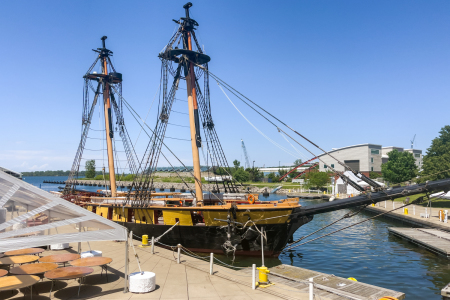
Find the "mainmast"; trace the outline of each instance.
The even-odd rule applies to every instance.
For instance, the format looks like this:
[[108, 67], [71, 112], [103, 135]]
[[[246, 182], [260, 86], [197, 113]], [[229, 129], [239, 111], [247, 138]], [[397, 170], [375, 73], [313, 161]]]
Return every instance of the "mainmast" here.
[[108, 79], [108, 70], [107, 66], [109, 54], [113, 52], [105, 48], [105, 41], [108, 37], [106, 36], [101, 37], [103, 48], [99, 49], [102, 69], [102, 74], [106, 76], [103, 78], [107, 80], [102, 80], [103, 94], [104, 110], [105, 120], [106, 138], [107, 146], [108, 162], [110, 182], [111, 193], [111, 197], [116, 197], [116, 185], [115, 174], [114, 161], [112, 139], [114, 135], [112, 124], [111, 106], [110, 93], [110, 87]]
[[[201, 182], [201, 173], [199, 156], [199, 152], [198, 148], [201, 147], [200, 122], [199, 121], [198, 107], [196, 89], [196, 81], [193, 62], [189, 60], [184, 63], [185, 75], [187, 87], [190, 129], [193, 161], [193, 165], [195, 181], [196, 198], [199, 202], [203, 201], [203, 194]], [[190, 19], [189, 10], [193, 3], [189, 2], [182, 7], [185, 8], [186, 16], [184, 20], [183, 33], [183, 48], [192, 51], [192, 40], [191, 33], [194, 29], [194, 25], [198, 24], [194, 20]]]

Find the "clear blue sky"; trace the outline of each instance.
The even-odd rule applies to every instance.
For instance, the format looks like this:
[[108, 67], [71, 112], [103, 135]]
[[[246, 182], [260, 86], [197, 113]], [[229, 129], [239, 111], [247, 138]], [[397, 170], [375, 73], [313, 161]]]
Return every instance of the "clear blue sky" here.
[[[450, 1], [336, 1], [193, 1], [192, 16], [200, 25], [197, 32], [200, 42], [211, 57], [210, 70], [326, 149], [364, 143], [371, 143], [409, 148], [409, 140], [417, 133], [415, 148], [426, 150], [442, 126], [449, 124], [450, 74]], [[116, 69], [124, 74], [123, 95], [142, 115], [146, 115], [159, 84], [160, 64], [157, 54], [167, 43], [175, 28], [173, 21], [184, 15], [181, 1], [4, 1], [0, 3], [1, 118], [0, 165], [17, 171], [70, 169], [80, 137], [83, 75], [96, 57], [91, 49], [100, 47], [100, 36], [108, 35], [107, 46], [113, 51]], [[272, 145], [258, 133], [236, 112], [215, 83], [211, 81], [211, 98], [216, 126], [229, 161], [243, 157], [239, 140], [244, 139], [251, 159], [258, 166], [291, 164], [295, 158]], [[242, 111], [255, 125], [283, 147], [295, 151], [270, 125], [232, 98]], [[185, 162], [190, 165], [190, 142], [169, 143]], [[127, 112], [125, 116], [133, 141], [138, 137], [139, 128]], [[170, 128], [168, 135], [187, 138], [189, 133], [183, 128]], [[148, 120], [153, 128], [156, 112], [154, 106]], [[188, 111], [182, 101], [173, 109]], [[179, 98], [186, 99], [185, 90], [180, 90]], [[145, 144], [141, 135], [138, 153]], [[177, 123], [187, 122], [187, 118], [178, 117]]]

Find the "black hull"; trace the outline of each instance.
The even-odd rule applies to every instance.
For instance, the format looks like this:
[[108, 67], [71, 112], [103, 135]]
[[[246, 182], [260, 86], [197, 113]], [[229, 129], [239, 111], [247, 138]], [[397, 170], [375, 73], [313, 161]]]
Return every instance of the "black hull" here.
[[[160, 243], [170, 246], [175, 246], [179, 244], [188, 249], [194, 252], [217, 253], [225, 253], [224, 249], [222, 245], [227, 241], [227, 226], [176, 226], [159, 240]], [[263, 225], [265, 233], [267, 234], [267, 241], [264, 245], [264, 255], [268, 257], [277, 257], [298, 228], [312, 220], [312, 217], [299, 217], [293, 219], [288, 223]], [[231, 243], [236, 246], [236, 250], [235, 255], [252, 256], [257, 256], [261, 255], [261, 234], [257, 231], [248, 227], [243, 230], [237, 229], [233, 229], [231, 235]], [[126, 227], [137, 236], [148, 235], [150, 243], [152, 236], [156, 238], [168, 230], [173, 225], [161, 225], [117, 222]], [[257, 225], [260, 231], [261, 226]]]

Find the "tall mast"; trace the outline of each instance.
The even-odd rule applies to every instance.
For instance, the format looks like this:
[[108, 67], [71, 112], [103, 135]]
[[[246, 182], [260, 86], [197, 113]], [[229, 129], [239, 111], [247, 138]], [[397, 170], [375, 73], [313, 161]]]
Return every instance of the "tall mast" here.
[[111, 111], [110, 88], [108, 77], [107, 59], [110, 53], [110, 52], [105, 46], [105, 41], [108, 37], [104, 35], [101, 39], [103, 44], [103, 47], [100, 54], [101, 58], [102, 72], [104, 76], [105, 74], [104, 80], [102, 80], [104, 106], [105, 122], [106, 135], [107, 147], [108, 160], [110, 183], [111, 193], [111, 197], [116, 197], [116, 185], [115, 174], [114, 161], [112, 140], [113, 136], [112, 120]]
[[[195, 182], [196, 198], [198, 202], [203, 201], [203, 193], [201, 183], [201, 173], [199, 156], [199, 152], [198, 148], [201, 147], [200, 132], [197, 98], [196, 93], [196, 80], [194, 70], [194, 66], [192, 62], [186, 62], [185, 67], [185, 75], [187, 88], [189, 115], [192, 151]], [[190, 24], [184, 27], [186, 30], [183, 36], [185, 42], [183, 47], [188, 50], [192, 51], [191, 31], [193, 30], [193, 26], [189, 26]], [[185, 22], [190, 23], [189, 9], [193, 4], [189, 2], [183, 6], [186, 12], [186, 17]]]

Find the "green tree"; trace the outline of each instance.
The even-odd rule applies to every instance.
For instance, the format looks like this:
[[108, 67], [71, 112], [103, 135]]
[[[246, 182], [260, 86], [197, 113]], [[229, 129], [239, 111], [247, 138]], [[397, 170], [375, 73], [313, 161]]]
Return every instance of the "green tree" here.
[[327, 172], [311, 172], [306, 175], [306, 179], [310, 180], [309, 181], [309, 185], [312, 187], [320, 188], [326, 185], [332, 181], [330, 181], [331, 173]]
[[288, 171], [287, 171], [284, 169], [278, 169], [279, 178], [280, 177], [281, 177], [285, 175]]
[[427, 150], [426, 154], [423, 159], [422, 171], [420, 175], [423, 177], [420, 181], [435, 180], [449, 178], [450, 176], [450, 126], [446, 125], [439, 132], [440, 136], [433, 139], [431, 146]]
[[297, 166], [301, 164], [302, 163], [302, 159], [296, 159], [293, 164], [295, 165], [293, 166]]
[[272, 182], [275, 182], [279, 180], [279, 177], [276, 176], [274, 172], [272, 172], [268, 174], [268, 178], [272, 180]]
[[410, 180], [417, 176], [417, 168], [413, 154], [408, 152], [401, 152], [394, 150], [388, 153], [389, 159], [387, 163], [382, 164], [382, 174], [384, 179], [392, 183], [398, 183]]
[[87, 160], [85, 164], [86, 173], [86, 177], [89, 178], [94, 178], [96, 173], [95, 168], [96, 170], [95, 160]]
[[381, 175], [379, 173], [371, 171], [369, 174], [369, 176], [371, 179], [375, 179], [381, 177]]
[[292, 172], [288, 174], [290, 175], [287, 175], [291, 178], [293, 178], [299, 175], [299, 172], [295, 171]]
[[242, 168], [238, 168], [234, 173], [233, 175], [236, 180], [240, 182], [244, 182], [249, 181], [250, 176], [248, 172], [247, 172]]
[[245, 170], [248, 174], [249, 172], [249, 180], [254, 182], [258, 181], [265, 176], [264, 175], [262, 172], [260, 172], [259, 168], [255, 167], [253, 168], [248, 168]]

